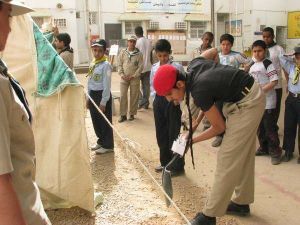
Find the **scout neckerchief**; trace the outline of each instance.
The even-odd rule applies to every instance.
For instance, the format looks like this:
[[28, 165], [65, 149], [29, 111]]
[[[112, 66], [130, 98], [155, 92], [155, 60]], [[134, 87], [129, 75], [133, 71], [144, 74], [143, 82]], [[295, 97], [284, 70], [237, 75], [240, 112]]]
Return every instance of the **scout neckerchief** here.
[[131, 56], [132, 57], [139, 54], [139, 51], [136, 47], [133, 52], [131, 52], [127, 49], [124, 51], [127, 56], [128, 56], [129, 60], [131, 60]]
[[24, 105], [25, 109], [26, 110], [29, 117], [29, 121], [31, 124], [32, 120], [32, 115], [29, 109], [28, 101], [27, 101], [25, 92], [23, 88], [20, 85], [12, 76], [8, 71], [6, 66], [4, 62], [0, 59], [0, 75], [4, 75], [3, 76], [8, 78], [12, 87], [14, 90], [19, 99], [22, 103]]
[[292, 84], [295, 85], [298, 83], [300, 74], [300, 65], [296, 65], [295, 68], [295, 74], [293, 79]]
[[89, 70], [87, 76], [91, 76], [94, 72], [95, 67], [99, 64], [103, 62], [107, 61], [107, 57], [105, 56], [101, 57], [103, 58], [97, 59], [93, 59], [92, 63], [90, 65]]

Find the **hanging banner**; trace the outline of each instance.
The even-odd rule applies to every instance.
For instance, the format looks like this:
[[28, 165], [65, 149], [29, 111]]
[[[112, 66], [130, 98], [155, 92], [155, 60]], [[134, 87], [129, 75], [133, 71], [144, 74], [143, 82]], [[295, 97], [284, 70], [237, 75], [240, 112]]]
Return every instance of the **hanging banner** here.
[[300, 37], [300, 11], [296, 11], [294, 12], [288, 12], [288, 38], [291, 39], [299, 39]]
[[203, 9], [203, 0], [126, 0], [126, 5], [127, 11], [134, 12], [160, 12], [179, 13], [202, 13]]

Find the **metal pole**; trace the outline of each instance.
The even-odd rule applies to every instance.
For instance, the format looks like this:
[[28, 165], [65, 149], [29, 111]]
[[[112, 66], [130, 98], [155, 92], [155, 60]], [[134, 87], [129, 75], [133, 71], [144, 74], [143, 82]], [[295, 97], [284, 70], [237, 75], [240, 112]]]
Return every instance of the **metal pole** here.
[[85, 18], [86, 34], [86, 38], [87, 48], [88, 52], [89, 62], [91, 61], [91, 57], [90, 40], [90, 28], [89, 17], [90, 19], [89, 10], [89, 0], [83, 0], [85, 9], [84, 10], [85, 14]]
[[215, 4], [214, 0], [211, 0], [211, 31], [215, 36]]

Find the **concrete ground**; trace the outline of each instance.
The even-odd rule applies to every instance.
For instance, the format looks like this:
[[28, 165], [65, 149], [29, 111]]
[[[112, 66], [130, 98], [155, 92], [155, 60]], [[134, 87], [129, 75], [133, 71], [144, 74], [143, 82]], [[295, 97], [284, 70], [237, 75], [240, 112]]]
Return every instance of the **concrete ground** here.
[[[282, 163], [279, 165], [271, 165], [269, 157], [256, 157], [255, 188], [255, 202], [251, 207], [251, 216], [237, 219], [244, 225], [284, 225], [282, 224], [296, 225], [300, 225], [300, 216], [299, 212], [300, 204], [300, 164], [296, 164], [299, 153], [296, 147], [294, 159], [287, 163]], [[208, 195], [213, 182], [214, 176], [213, 176], [216, 164], [216, 159], [218, 148], [211, 147], [211, 139], [202, 143], [199, 143], [194, 146], [195, 162], [196, 166], [195, 171], [192, 167], [190, 153], [186, 158], [186, 178], [192, 183], [196, 185], [200, 188], [205, 188], [207, 191], [206, 195]], [[155, 149], [156, 152], [148, 152], [149, 156], [143, 156], [146, 158], [158, 158], [158, 150], [156, 144], [153, 116], [152, 109], [147, 110], [142, 110], [138, 112], [137, 119], [131, 123], [127, 122], [121, 124], [115, 123], [116, 127], [123, 135], [131, 138], [142, 144], [143, 148]], [[283, 132], [283, 126], [284, 104], [285, 94], [283, 98], [280, 118], [279, 123], [280, 128], [279, 133], [282, 144]], [[113, 82], [112, 91], [118, 91], [118, 84], [119, 78], [116, 72], [113, 76]], [[157, 160], [157, 164], [160, 162]]]

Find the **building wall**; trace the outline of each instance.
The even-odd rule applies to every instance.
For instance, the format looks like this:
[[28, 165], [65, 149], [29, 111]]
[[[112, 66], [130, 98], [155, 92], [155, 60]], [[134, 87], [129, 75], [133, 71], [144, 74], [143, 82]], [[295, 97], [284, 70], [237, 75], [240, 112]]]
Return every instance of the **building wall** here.
[[[253, 42], [258, 39], [262, 39], [262, 35], [258, 34], [261, 30], [261, 25], [268, 26], [272, 27], [276, 34], [277, 28], [287, 28], [287, 21], [288, 11], [300, 11], [300, 0], [287, 0], [285, 1], [279, 0], [222, 0], [216, 0], [215, 13], [220, 14], [220, 13], [227, 14], [230, 20], [242, 19], [242, 29], [243, 37], [235, 37], [236, 42], [234, 46], [234, 49], [241, 51], [245, 50], [250, 47]], [[284, 44], [288, 52], [296, 45], [300, 43], [300, 39], [286, 39]], [[222, 30], [222, 21], [218, 21], [216, 29], [217, 39], [220, 35], [217, 30]]]
[[[64, 0], [60, 0], [59, 2], [55, 1], [51, 1], [29, 0], [24, 0], [25, 4], [31, 7], [37, 11], [35, 12], [38, 12], [42, 10], [46, 10], [50, 12], [52, 17], [52, 22], [54, 18], [55, 19], [62, 19], [62, 18], [66, 19], [67, 24], [66, 28], [59, 28], [60, 33], [61, 32], [66, 32], [70, 34], [72, 40], [71, 45], [74, 49], [75, 54], [74, 55], [74, 63], [75, 65], [81, 63], [82, 59], [80, 56], [79, 52], [82, 51], [80, 43], [81, 41], [78, 35], [78, 29], [76, 21], [76, 1]], [[63, 7], [60, 9], [56, 8], [58, 3], [61, 3]]]

